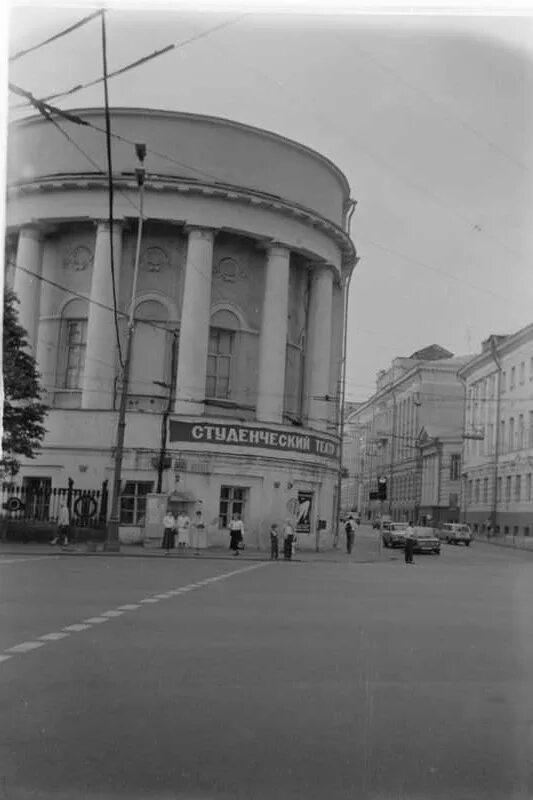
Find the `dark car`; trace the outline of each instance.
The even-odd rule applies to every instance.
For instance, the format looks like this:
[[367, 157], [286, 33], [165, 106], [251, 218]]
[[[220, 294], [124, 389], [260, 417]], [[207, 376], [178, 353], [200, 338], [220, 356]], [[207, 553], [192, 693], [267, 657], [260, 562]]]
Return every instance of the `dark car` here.
[[403, 547], [405, 543], [405, 531], [407, 527], [407, 523], [400, 523], [385, 521], [382, 525], [382, 541], [384, 546], [393, 548], [398, 547]]
[[415, 542], [414, 551], [416, 553], [432, 553], [440, 555], [441, 545], [440, 541], [431, 528], [415, 527], [413, 530], [413, 534]]

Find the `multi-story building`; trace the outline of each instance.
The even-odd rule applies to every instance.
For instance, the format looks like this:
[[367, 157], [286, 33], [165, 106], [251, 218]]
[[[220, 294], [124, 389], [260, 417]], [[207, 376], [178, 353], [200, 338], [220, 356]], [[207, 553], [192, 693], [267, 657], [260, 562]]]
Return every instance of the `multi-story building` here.
[[465, 521], [472, 524], [475, 530], [529, 536], [533, 531], [533, 323], [511, 335], [503, 336], [492, 335], [482, 343], [482, 351], [459, 372], [465, 383], [467, 398], [463, 455], [463, 513]]
[[[431, 345], [407, 358], [396, 358], [389, 369], [378, 374], [376, 392], [348, 417], [348, 429], [357, 433], [353, 437], [353, 457], [358, 477], [358, 508], [365, 519], [370, 520], [379, 513], [389, 513], [395, 520], [438, 521], [459, 519], [461, 441], [464, 409], [464, 389], [457, 376], [457, 370], [467, 362], [469, 356], [457, 357], [439, 346]], [[386, 500], [374, 498], [378, 488], [378, 478], [386, 483]]]
[[[330, 399], [339, 395], [345, 285], [357, 258], [348, 231], [354, 205], [345, 176], [330, 160], [304, 146], [271, 133], [231, 121], [192, 114], [122, 108], [111, 111], [114, 225], [108, 225], [105, 118], [102, 108], [75, 111], [84, 126], [60, 120], [68, 141], [57, 127], [38, 115], [13, 124], [9, 132], [7, 226], [8, 275], [21, 301], [20, 314], [39, 367], [50, 410], [46, 422], [48, 432], [38, 459], [24, 462], [18, 479], [28, 486], [62, 487], [70, 477], [77, 487], [90, 489], [112, 479], [127, 316], [133, 307], [135, 323], [127, 411], [120, 514], [123, 535], [143, 525], [147, 496], [155, 491], [164, 411], [170, 410], [163, 490], [191, 513], [201, 507], [213, 542], [227, 542], [227, 525], [233, 512], [243, 515], [249, 541], [262, 540], [271, 523], [299, 513], [300, 547], [313, 542], [316, 528], [332, 529], [338, 477], [338, 410]], [[139, 206], [135, 143], [146, 144], [143, 227], [137, 287], [133, 288]]]

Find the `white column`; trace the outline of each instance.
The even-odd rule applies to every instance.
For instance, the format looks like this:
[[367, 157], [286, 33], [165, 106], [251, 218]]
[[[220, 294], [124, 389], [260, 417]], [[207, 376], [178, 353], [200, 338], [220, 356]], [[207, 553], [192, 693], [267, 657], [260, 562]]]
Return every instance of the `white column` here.
[[333, 275], [331, 269], [324, 267], [316, 267], [312, 279], [309, 309], [309, 330], [307, 354], [307, 396], [308, 420], [310, 427], [324, 430], [328, 429], [328, 423], [330, 402], [326, 399], [329, 395], [330, 362], [331, 352], [331, 330]]
[[175, 397], [175, 412], [179, 414], [201, 415], [204, 408], [211, 297], [212, 269], [214, 232], [208, 229], [194, 228], [189, 231], [183, 300], [181, 316], [178, 364]]
[[20, 323], [27, 333], [27, 339], [31, 349], [35, 353], [37, 341], [37, 329], [39, 314], [39, 304], [41, 289], [41, 280], [40, 282], [42, 259], [42, 241], [39, 229], [31, 224], [21, 228], [19, 234], [13, 288], [20, 302], [18, 309]]
[[338, 405], [342, 399], [342, 385], [341, 387], [342, 373], [343, 339], [344, 329], [344, 295], [343, 286], [337, 278], [333, 283], [332, 294], [331, 335], [331, 344], [329, 390], [329, 394], [332, 400], [329, 404], [329, 419], [334, 425], [340, 418], [340, 408]]
[[257, 406], [256, 416], [259, 421], [281, 423], [283, 417], [286, 354], [290, 251], [286, 247], [274, 245], [268, 249], [267, 257], [259, 350], [259, 372]]
[[[116, 370], [116, 354], [117, 350], [113, 303], [113, 295], [111, 271], [111, 256], [109, 224], [101, 221], [97, 228], [91, 286], [91, 300], [89, 310], [85, 364], [82, 393], [82, 408], [91, 409], [109, 409], [113, 407], [113, 393]], [[122, 225], [116, 221], [113, 225], [113, 252], [116, 290], [118, 298], [120, 269], [122, 254]]]

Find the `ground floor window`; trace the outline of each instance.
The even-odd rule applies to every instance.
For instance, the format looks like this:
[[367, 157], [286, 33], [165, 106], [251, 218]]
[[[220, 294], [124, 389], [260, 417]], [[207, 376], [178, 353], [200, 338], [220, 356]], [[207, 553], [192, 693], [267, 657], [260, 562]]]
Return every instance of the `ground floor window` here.
[[126, 482], [125, 487], [120, 499], [120, 523], [126, 525], [138, 525], [143, 524], [146, 511], [146, 495], [153, 491], [153, 482], [139, 481]]
[[247, 487], [227, 486], [222, 486], [220, 490], [219, 517], [219, 528], [227, 528], [232, 517], [232, 515], [237, 514], [242, 518], [244, 517], [247, 499], [248, 491]]

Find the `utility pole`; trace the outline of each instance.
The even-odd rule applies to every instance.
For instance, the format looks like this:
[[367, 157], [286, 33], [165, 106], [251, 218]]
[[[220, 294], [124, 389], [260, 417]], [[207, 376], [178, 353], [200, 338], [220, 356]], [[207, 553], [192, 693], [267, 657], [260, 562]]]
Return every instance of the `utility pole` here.
[[162, 479], [166, 454], [168, 419], [173, 407], [174, 399], [174, 392], [176, 375], [177, 357], [178, 333], [172, 330], [171, 361], [171, 370], [169, 392], [167, 404], [162, 415], [161, 438], [159, 458], [158, 465], [157, 494], [160, 494], [162, 490]]
[[[126, 421], [126, 412], [131, 362], [132, 343], [134, 331], [134, 320], [135, 302], [142, 236], [145, 171], [142, 167], [135, 170], [136, 177], [139, 190], [139, 210], [137, 240], [133, 276], [133, 280], [128, 324], [128, 328], [126, 352], [123, 369], [121, 395], [117, 427], [117, 438], [115, 450], [114, 469], [111, 510], [107, 528], [107, 535], [103, 550], [110, 552], [120, 551], [119, 532], [120, 515], [119, 510], [119, 501], [121, 490], [122, 467]], [[146, 147], [143, 143], [135, 146], [137, 157], [142, 165], [146, 154]]]

